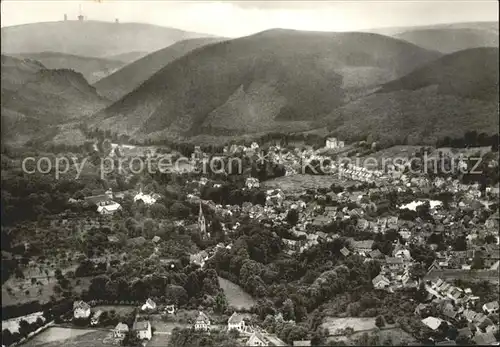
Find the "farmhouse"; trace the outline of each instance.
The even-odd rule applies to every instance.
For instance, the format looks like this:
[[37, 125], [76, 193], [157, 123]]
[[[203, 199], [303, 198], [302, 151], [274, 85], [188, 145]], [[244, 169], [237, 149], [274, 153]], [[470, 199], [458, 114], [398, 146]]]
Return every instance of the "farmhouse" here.
[[157, 309], [155, 308], [157, 307], [155, 302], [149, 298], [146, 301], [146, 302], [141, 308], [142, 311], [149, 311]]
[[277, 336], [265, 333], [257, 332], [257, 331], [253, 333], [252, 334], [249, 339], [246, 343], [246, 346], [287, 346], [287, 345], [284, 341], [280, 340]]
[[489, 315], [498, 313], [499, 308], [499, 302], [497, 301], [494, 301], [484, 304], [482, 308], [485, 313]]
[[245, 328], [245, 325], [244, 316], [235, 312], [231, 315], [231, 316], [228, 321], [228, 331], [233, 330], [233, 329], [239, 331], [239, 332], [243, 332]]
[[86, 303], [83, 301], [75, 301], [73, 305], [73, 311], [75, 320], [76, 319], [86, 319], [90, 317], [91, 311], [90, 306]]
[[211, 323], [210, 320], [206, 314], [201, 311], [200, 311], [198, 316], [196, 320], [194, 325], [194, 329], [198, 331], [208, 331], [210, 328]]
[[152, 336], [152, 334], [151, 325], [149, 321], [136, 321], [133, 326], [133, 330], [136, 332], [138, 340], [150, 340]]
[[113, 336], [118, 339], [123, 339], [125, 336], [127, 332], [128, 334], [129, 329], [128, 325], [120, 322], [120, 323], [117, 324], [113, 331]]
[[375, 289], [382, 289], [386, 288], [390, 285], [390, 281], [384, 276], [380, 274], [379, 273], [372, 281], [372, 283]]

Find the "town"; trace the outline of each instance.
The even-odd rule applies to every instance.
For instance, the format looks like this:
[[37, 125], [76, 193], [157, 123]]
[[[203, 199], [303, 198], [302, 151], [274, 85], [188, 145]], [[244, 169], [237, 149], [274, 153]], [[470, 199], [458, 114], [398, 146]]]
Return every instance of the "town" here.
[[[498, 148], [471, 148], [454, 153], [445, 148], [400, 146], [378, 150], [376, 143], [347, 143], [327, 136], [321, 146], [249, 142], [211, 150], [195, 146], [189, 155], [190, 163], [167, 173], [119, 173], [107, 170], [104, 180], [98, 179], [104, 169], [88, 163], [80, 180], [73, 180], [70, 171], [59, 182], [41, 174], [26, 178], [12, 173], [3, 178], [2, 204], [9, 218], [2, 223], [3, 341], [4, 346], [55, 346], [68, 337], [73, 345], [94, 346], [195, 346], [236, 345], [246, 346], [375, 345], [499, 345], [499, 308], [498, 271], [500, 260], [498, 229], [499, 225]], [[73, 154], [80, 161], [87, 157], [132, 160], [182, 154], [172, 148], [110, 144], [91, 147], [92, 152]], [[384, 153], [393, 158], [406, 155], [402, 165], [382, 165], [380, 159]], [[6, 166], [14, 169], [20, 158], [16, 153], [1, 154]], [[480, 153], [482, 174], [469, 174], [473, 160]], [[374, 167], [359, 166], [355, 159], [376, 158]], [[419, 169], [438, 156], [441, 160], [429, 172]], [[223, 165], [216, 170], [205, 167], [215, 158]], [[460, 172], [448, 172], [442, 165], [466, 169]], [[232, 159], [237, 159], [241, 167], [231, 172]]]

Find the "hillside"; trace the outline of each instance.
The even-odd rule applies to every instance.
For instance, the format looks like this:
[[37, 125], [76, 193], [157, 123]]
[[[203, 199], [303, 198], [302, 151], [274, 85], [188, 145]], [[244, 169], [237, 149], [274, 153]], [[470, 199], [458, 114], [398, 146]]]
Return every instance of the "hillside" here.
[[250, 36], [214, 44], [196, 50], [174, 61], [159, 71], [138, 88], [92, 118], [93, 125], [120, 133], [127, 133], [136, 135], [163, 132], [164, 136], [191, 136], [203, 133], [221, 135], [225, 132], [231, 134], [235, 131], [247, 133], [283, 129], [284, 125], [291, 131], [296, 123], [303, 130], [305, 122], [311, 121], [344, 103], [349, 88], [368, 88], [405, 74], [421, 64], [439, 57], [439, 53], [426, 50], [406, 42], [375, 34], [365, 33], [334, 33], [306, 32], [276, 29]]
[[89, 83], [93, 83], [111, 74], [126, 64], [124, 61], [73, 55], [54, 52], [41, 52], [39, 53], [26, 53], [18, 55], [19, 57], [33, 59], [39, 61], [48, 69], [70, 69], [82, 73], [85, 78]]
[[401, 78], [383, 85], [376, 92], [334, 110], [326, 119], [331, 129], [341, 137], [350, 140], [364, 138], [368, 135], [383, 143], [434, 144], [436, 140], [446, 136], [461, 137], [467, 131], [474, 130], [491, 134], [498, 133], [498, 48], [478, 48], [453, 53], [429, 63]]
[[99, 96], [93, 87], [88, 84], [82, 74], [69, 70], [62, 69], [56, 70], [41, 69], [35, 73], [21, 86], [15, 91], [5, 91], [2, 87], [2, 108], [1, 112], [2, 124], [2, 140], [21, 142], [36, 138], [44, 137], [51, 138], [57, 134], [57, 127], [65, 123], [81, 119], [89, 116], [108, 105], [109, 101]]
[[444, 56], [441, 59], [428, 63], [403, 77], [385, 84], [378, 92], [382, 93], [401, 90], [415, 90], [429, 86], [436, 85], [440, 94], [454, 95], [458, 97], [470, 98], [491, 101], [496, 101], [498, 98], [498, 74], [499, 52], [498, 48], [474, 48], [461, 51]]
[[198, 38], [194, 39], [184, 40], [176, 43], [170, 46], [150, 54], [137, 60], [95, 83], [94, 85], [100, 94], [112, 100], [117, 100], [129, 93], [166, 65], [193, 50], [202, 46], [221, 41], [221, 38]]
[[1, 55], [1, 83], [2, 93], [9, 91], [15, 91], [18, 89], [28, 81], [39, 71], [45, 68], [39, 61], [37, 61], [26, 59], [20, 59], [4, 55]]
[[56, 52], [81, 56], [102, 57], [139, 51], [144, 52], [151, 52], [161, 49], [181, 40], [198, 37], [205, 37], [209, 35], [182, 31], [177, 29], [139, 23], [114, 23], [94, 21], [61, 21], [57, 22], [45, 22], [6, 27], [1, 28], [2, 54], [12, 54], [40, 52]]
[[120, 61], [126, 63], [131, 63], [147, 55], [148, 53], [149, 52], [136, 51], [132, 51], [134, 52], [129, 52], [120, 54], [110, 55], [109, 55], [104, 58], [111, 60]]

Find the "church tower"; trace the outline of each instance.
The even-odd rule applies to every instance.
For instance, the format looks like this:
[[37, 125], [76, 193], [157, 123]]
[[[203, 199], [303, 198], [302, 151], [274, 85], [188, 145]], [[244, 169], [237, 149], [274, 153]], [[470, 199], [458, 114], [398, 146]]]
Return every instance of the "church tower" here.
[[202, 208], [201, 202], [200, 201], [199, 210], [198, 222], [200, 233], [202, 236], [203, 237], [205, 236], [207, 231], [206, 228], [206, 223]]

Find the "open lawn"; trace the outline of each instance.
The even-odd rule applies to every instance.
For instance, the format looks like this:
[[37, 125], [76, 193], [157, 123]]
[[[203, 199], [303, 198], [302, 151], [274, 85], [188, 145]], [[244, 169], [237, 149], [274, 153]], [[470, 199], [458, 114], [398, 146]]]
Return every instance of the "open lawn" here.
[[353, 328], [354, 332], [363, 331], [367, 331], [372, 330], [377, 328], [375, 324], [375, 318], [368, 317], [364, 318], [348, 317], [344, 318], [332, 317], [328, 317], [324, 319], [322, 326], [328, 330], [330, 335], [342, 335], [342, 330], [345, 330], [347, 328]]
[[276, 178], [261, 183], [263, 187], [269, 189], [281, 189], [286, 194], [296, 193], [307, 189], [328, 188], [334, 183], [341, 186], [346, 187], [353, 185], [357, 182], [345, 179], [340, 179], [335, 175], [307, 175], [297, 174], [298, 175], [293, 175]]
[[51, 327], [24, 344], [23, 347], [36, 347], [40, 346], [47, 347], [71, 347], [75, 346], [82, 347], [91, 347], [112, 346], [111, 342], [107, 343], [102, 342], [105, 340], [110, 340], [108, 337], [112, 332], [102, 330], [80, 329], [76, 329], [55, 327]]
[[238, 309], [248, 309], [255, 305], [255, 300], [239, 286], [223, 278], [219, 277], [219, 285], [223, 290], [229, 303], [229, 305], [234, 307]]

